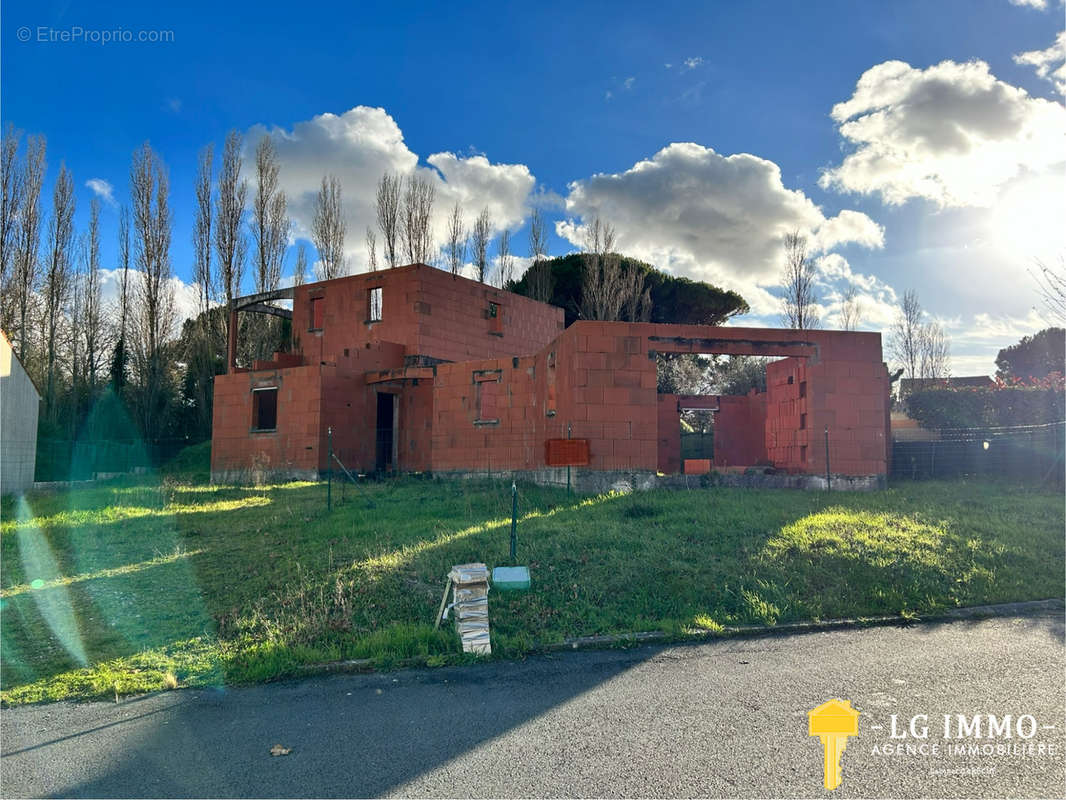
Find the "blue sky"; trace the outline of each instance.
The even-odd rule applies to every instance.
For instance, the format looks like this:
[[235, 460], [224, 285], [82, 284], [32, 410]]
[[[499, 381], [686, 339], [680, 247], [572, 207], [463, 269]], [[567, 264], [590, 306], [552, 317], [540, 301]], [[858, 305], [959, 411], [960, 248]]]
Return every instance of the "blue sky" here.
[[[348, 221], [347, 249], [354, 270], [361, 269], [372, 185], [383, 170], [422, 171], [437, 181], [439, 212], [460, 201], [470, 218], [487, 205], [498, 225], [511, 227], [523, 256], [529, 209], [536, 204], [554, 225], [550, 252], [560, 255], [579, 246], [582, 225], [597, 213], [615, 225], [621, 249], [666, 269], [741, 290], [755, 311], [740, 324], [778, 324], [775, 300], [781, 235], [794, 226], [808, 233], [820, 266], [823, 315], [831, 327], [844, 283], [855, 282], [863, 298], [864, 329], [887, 329], [895, 298], [914, 287], [931, 316], [942, 320], [952, 341], [955, 374], [989, 372], [996, 351], [1044, 325], [1029, 270], [1033, 257], [1054, 258], [1062, 249], [1066, 115], [1054, 70], [1061, 68], [1063, 8], [1056, 0], [942, 2], [687, 3], [371, 4], [186, 3], [172, 6], [9, 1], [3, 5], [0, 89], [4, 122], [48, 137], [49, 188], [61, 159], [72, 169], [79, 188], [79, 225], [86, 221], [93, 179], [110, 184], [116, 205], [125, 201], [130, 153], [147, 138], [170, 167], [175, 226], [172, 259], [176, 277], [190, 280], [195, 153], [236, 127], [253, 140], [267, 131], [276, 137], [297, 237], [307, 228], [311, 195], [325, 171], [342, 178]], [[64, 42], [57, 39], [77, 28], [94, 32], [167, 31], [168, 42]], [[104, 204], [105, 266], [114, 263], [117, 210]]]

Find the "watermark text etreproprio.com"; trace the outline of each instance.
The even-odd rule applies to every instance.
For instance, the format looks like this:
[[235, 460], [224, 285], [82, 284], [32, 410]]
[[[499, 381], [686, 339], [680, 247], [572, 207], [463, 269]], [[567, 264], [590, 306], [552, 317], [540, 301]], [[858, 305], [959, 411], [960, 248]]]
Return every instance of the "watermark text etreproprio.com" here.
[[97, 29], [74, 25], [66, 27], [40, 26], [22, 26], [17, 29], [16, 36], [19, 42], [44, 43], [84, 43], [101, 45], [135, 43], [172, 43], [176, 40], [174, 30], [137, 30], [122, 28]]

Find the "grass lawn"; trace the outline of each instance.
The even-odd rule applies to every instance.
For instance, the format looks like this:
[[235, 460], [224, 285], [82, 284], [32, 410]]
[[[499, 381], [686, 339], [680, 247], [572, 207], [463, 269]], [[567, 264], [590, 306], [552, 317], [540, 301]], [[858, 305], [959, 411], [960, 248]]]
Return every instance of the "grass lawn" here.
[[[3, 501], [0, 531], [2, 698], [5, 704], [126, 694], [177, 686], [234, 684], [297, 674], [302, 665], [343, 658], [370, 658], [383, 667], [408, 659], [431, 665], [464, 660], [450, 625], [434, 632], [433, 619], [450, 565], [469, 561], [508, 562], [510, 483], [450, 483], [411, 479], [334, 489], [334, 511], [326, 512], [324, 484], [226, 488], [167, 479], [108, 485]], [[532, 486], [520, 487], [519, 560], [532, 568], [533, 588], [524, 594], [489, 593], [494, 655], [511, 658], [572, 636], [662, 629], [675, 634], [726, 625], [934, 611], [958, 606], [1059, 597], [1064, 593], [1063, 495], [1002, 485], [955, 482], [911, 484], [880, 493], [852, 494], [716, 489], [579, 497]]]

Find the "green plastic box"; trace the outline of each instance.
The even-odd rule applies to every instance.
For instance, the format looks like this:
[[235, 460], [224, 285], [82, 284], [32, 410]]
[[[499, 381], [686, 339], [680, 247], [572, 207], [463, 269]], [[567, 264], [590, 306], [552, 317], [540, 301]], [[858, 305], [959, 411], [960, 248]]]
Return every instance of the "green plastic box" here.
[[494, 588], [503, 591], [521, 591], [530, 589], [530, 574], [527, 566], [516, 566], [514, 567], [495, 567], [492, 572], [492, 584]]

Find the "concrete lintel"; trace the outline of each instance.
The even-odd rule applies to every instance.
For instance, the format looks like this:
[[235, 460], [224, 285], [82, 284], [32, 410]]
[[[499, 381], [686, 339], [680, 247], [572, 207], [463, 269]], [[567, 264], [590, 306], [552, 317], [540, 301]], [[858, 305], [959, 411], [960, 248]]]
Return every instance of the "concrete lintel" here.
[[404, 381], [420, 379], [432, 379], [436, 374], [436, 369], [432, 367], [407, 367], [396, 369], [384, 370], [366, 373], [366, 384], [376, 384], [394, 381]]
[[294, 299], [294, 287], [289, 287], [240, 297], [232, 299], [232, 308], [236, 310], [246, 310], [247, 307], [267, 302], [273, 300], [290, 299]]
[[657, 347], [649, 355], [653, 356], [657, 352], [745, 355], [760, 356], [810, 357], [817, 360], [820, 348], [816, 342], [801, 340], [770, 340], [682, 337], [649, 336], [648, 341]]
[[257, 303], [252, 305], [241, 307], [239, 310], [243, 312], [258, 313], [272, 315], [291, 320], [293, 315], [293, 311], [264, 303]]

